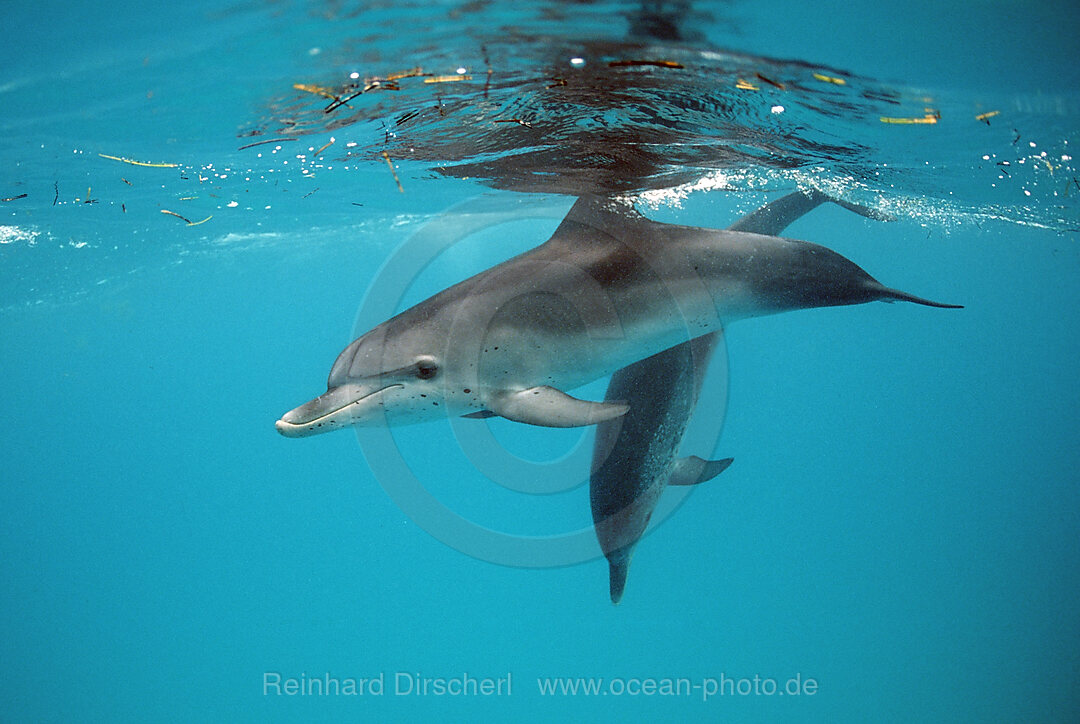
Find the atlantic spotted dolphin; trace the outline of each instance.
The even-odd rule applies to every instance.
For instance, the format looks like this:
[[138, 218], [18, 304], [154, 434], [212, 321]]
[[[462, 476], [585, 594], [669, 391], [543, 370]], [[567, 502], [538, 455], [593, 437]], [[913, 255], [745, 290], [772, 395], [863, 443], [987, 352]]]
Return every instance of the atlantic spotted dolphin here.
[[806, 308], [898, 300], [939, 307], [949, 307], [882, 285], [850, 260], [818, 244], [740, 231], [704, 229], [649, 221], [630, 207], [595, 197], [579, 198], [548, 242], [445, 290], [382, 323], [349, 345], [332, 365], [326, 393], [287, 413], [275, 424], [279, 432], [290, 437], [308, 436], [352, 425], [389, 425], [417, 422], [449, 415], [492, 414], [528, 424], [559, 427], [590, 425], [623, 415], [629, 406], [617, 401], [594, 402], [576, 399], [566, 392], [682, 342], [717, 331], [734, 320]]
[[[590, 501], [597, 537], [609, 565], [609, 589], [612, 602], [619, 603], [624, 591], [631, 557], [666, 486], [695, 484], [715, 477], [732, 463], [732, 458], [709, 461], [694, 456], [678, 459], [678, 451], [699, 395], [704, 374], [719, 337], [719, 331], [683, 343], [621, 369], [612, 376], [605, 398], [627, 404], [630, 410], [620, 418], [602, 422], [597, 426], [590, 483]], [[825, 201], [833, 201], [859, 214], [882, 220], [889, 219], [873, 210], [831, 198], [815, 190], [791, 193], [766, 205], [736, 222], [729, 230], [778, 235], [794, 221]]]

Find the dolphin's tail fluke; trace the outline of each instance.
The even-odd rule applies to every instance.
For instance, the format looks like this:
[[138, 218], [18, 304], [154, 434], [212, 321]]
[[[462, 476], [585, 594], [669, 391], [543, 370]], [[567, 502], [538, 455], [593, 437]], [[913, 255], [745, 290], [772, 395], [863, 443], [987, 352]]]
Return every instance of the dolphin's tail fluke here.
[[747, 215], [727, 228], [733, 231], [739, 231], [778, 236], [794, 221], [823, 203], [831, 202], [847, 210], [867, 218], [880, 221], [894, 221], [895, 217], [877, 209], [846, 201], [814, 188], [810, 188], [790, 193], [769, 203], [757, 210]]
[[878, 291], [880, 295], [879, 299], [886, 302], [901, 301], [910, 302], [930, 307], [956, 309], [963, 308], [963, 305], [957, 305], [941, 303], [930, 300], [906, 293], [902, 291], [882, 286]]
[[628, 570], [630, 561], [628, 557], [624, 557], [614, 561], [609, 561], [610, 596], [611, 600], [615, 605], [619, 604], [623, 595], [628, 574]]

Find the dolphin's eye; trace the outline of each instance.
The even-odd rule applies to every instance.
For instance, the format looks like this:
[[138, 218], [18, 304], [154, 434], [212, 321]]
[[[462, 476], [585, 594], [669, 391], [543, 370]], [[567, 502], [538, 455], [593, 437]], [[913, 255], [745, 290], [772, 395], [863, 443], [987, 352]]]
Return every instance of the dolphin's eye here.
[[428, 380], [434, 378], [438, 371], [438, 367], [434, 362], [428, 361], [422, 361], [417, 363], [416, 368], [416, 375], [419, 379]]

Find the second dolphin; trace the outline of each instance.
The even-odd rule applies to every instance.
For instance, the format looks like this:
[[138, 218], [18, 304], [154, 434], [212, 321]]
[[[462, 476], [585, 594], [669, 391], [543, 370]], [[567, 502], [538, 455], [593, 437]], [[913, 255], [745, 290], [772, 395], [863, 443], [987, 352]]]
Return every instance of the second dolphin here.
[[[625, 588], [631, 557], [666, 486], [695, 484], [713, 478], [728, 467], [733, 459], [707, 461], [694, 456], [678, 459], [679, 448], [698, 397], [705, 371], [722, 330], [678, 345], [619, 370], [612, 376], [605, 398], [609, 401], [620, 401], [630, 406], [626, 415], [598, 424], [590, 480], [590, 501], [597, 537], [609, 565], [609, 589], [612, 602], [619, 603]], [[815, 190], [791, 193], [766, 205], [733, 224], [729, 230], [778, 236], [787, 226], [822, 203], [830, 200], [861, 215], [880, 220], [890, 219], [870, 209], [833, 199]]]

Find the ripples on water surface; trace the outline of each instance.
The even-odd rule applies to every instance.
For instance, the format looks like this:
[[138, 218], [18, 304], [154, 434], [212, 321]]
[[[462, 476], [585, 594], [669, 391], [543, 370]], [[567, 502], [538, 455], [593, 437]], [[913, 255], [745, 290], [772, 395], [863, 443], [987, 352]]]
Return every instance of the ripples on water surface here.
[[[993, 93], [910, 86], [859, 75], [860, 68], [814, 64], [815, 59], [777, 60], [723, 49], [755, 44], [741, 31], [748, 17], [769, 12], [727, 3], [546, 2], [514, 5], [475, 1], [438, 3], [252, 3], [207, 11], [194, 6], [158, 23], [133, 8], [116, 31], [125, 42], [59, 68], [26, 65], [0, 88], [9, 109], [0, 148], [16, 162], [5, 181], [0, 253], [16, 281], [3, 291], [2, 306], [66, 297], [93, 283], [241, 239], [268, 240], [247, 228], [227, 228], [239, 210], [277, 214], [264, 220], [278, 231], [297, 219], [307, 227], [376, 227], [393, 222], [379, 215], [380, 198], [395, 193], [386, 162], [393, 161], [400, 183], [413, 188], [447, 176], [473, 179], [495, 188], [575, 194], [586, 192], [630, 196], [652, 205], [676, 202], [692, 190], [781, 190], [810, 185], [939, 229], [996, 219], [1073, 233], [1080, 225], [1080, 183], [1074, 155], [1080, 111], [1077, 89], [1032, 77], [1031, 89], [1012, 87]], [[212, 217], [214, 223], [169, 248], [145, 249], [144, 236], [160, 228], [162, 208], [194, 223]], [[176, 165], [168, 168], [134, 166], [99, 155]], [[70, 251], [84, 251], [73, 278]], [[366, 204], [362, 220], [353, 204]]]
[[[497, 23], [470, 25], [465, 33], [452, 21], [489, 8], [485, 2], [436, 11], [426, 7], [390, 8], [375, 12], [326, 11], [334, 22], [363, 19], [370, 32], [318, 51], [326, 56], [326, 69], [283, 93], [248, 133], [289, 138], [316, 136], [320, 145], [331, 136], [352, 146], [324, 151], [341, 162], [370, 160], [384, 150], [398, 159], [418, 160], [450, 175], [478, 177], [495, 186], [520, 190], [635, 194], [688, 184], [718, 188], [788, 188], [794, 183], [817, 183], [869, 200], [882, 193], [884, 205], [915, 205], [917, 212], [997, 216], [1062, 229], [1076, 226], [1080, 187], [1071, 188], [1076, 171], [1071, 155], [1076, 96], [976, 97], [885, 84], [844, 69], [720, 50], [693, 28], [724, 27], [725, 4], [710, 12], [689, 10], [688, 3], [546, 4]], [[414, 28], [425, 41], [406, 54], [392, 54], [402, 43], [398, 27]]]

